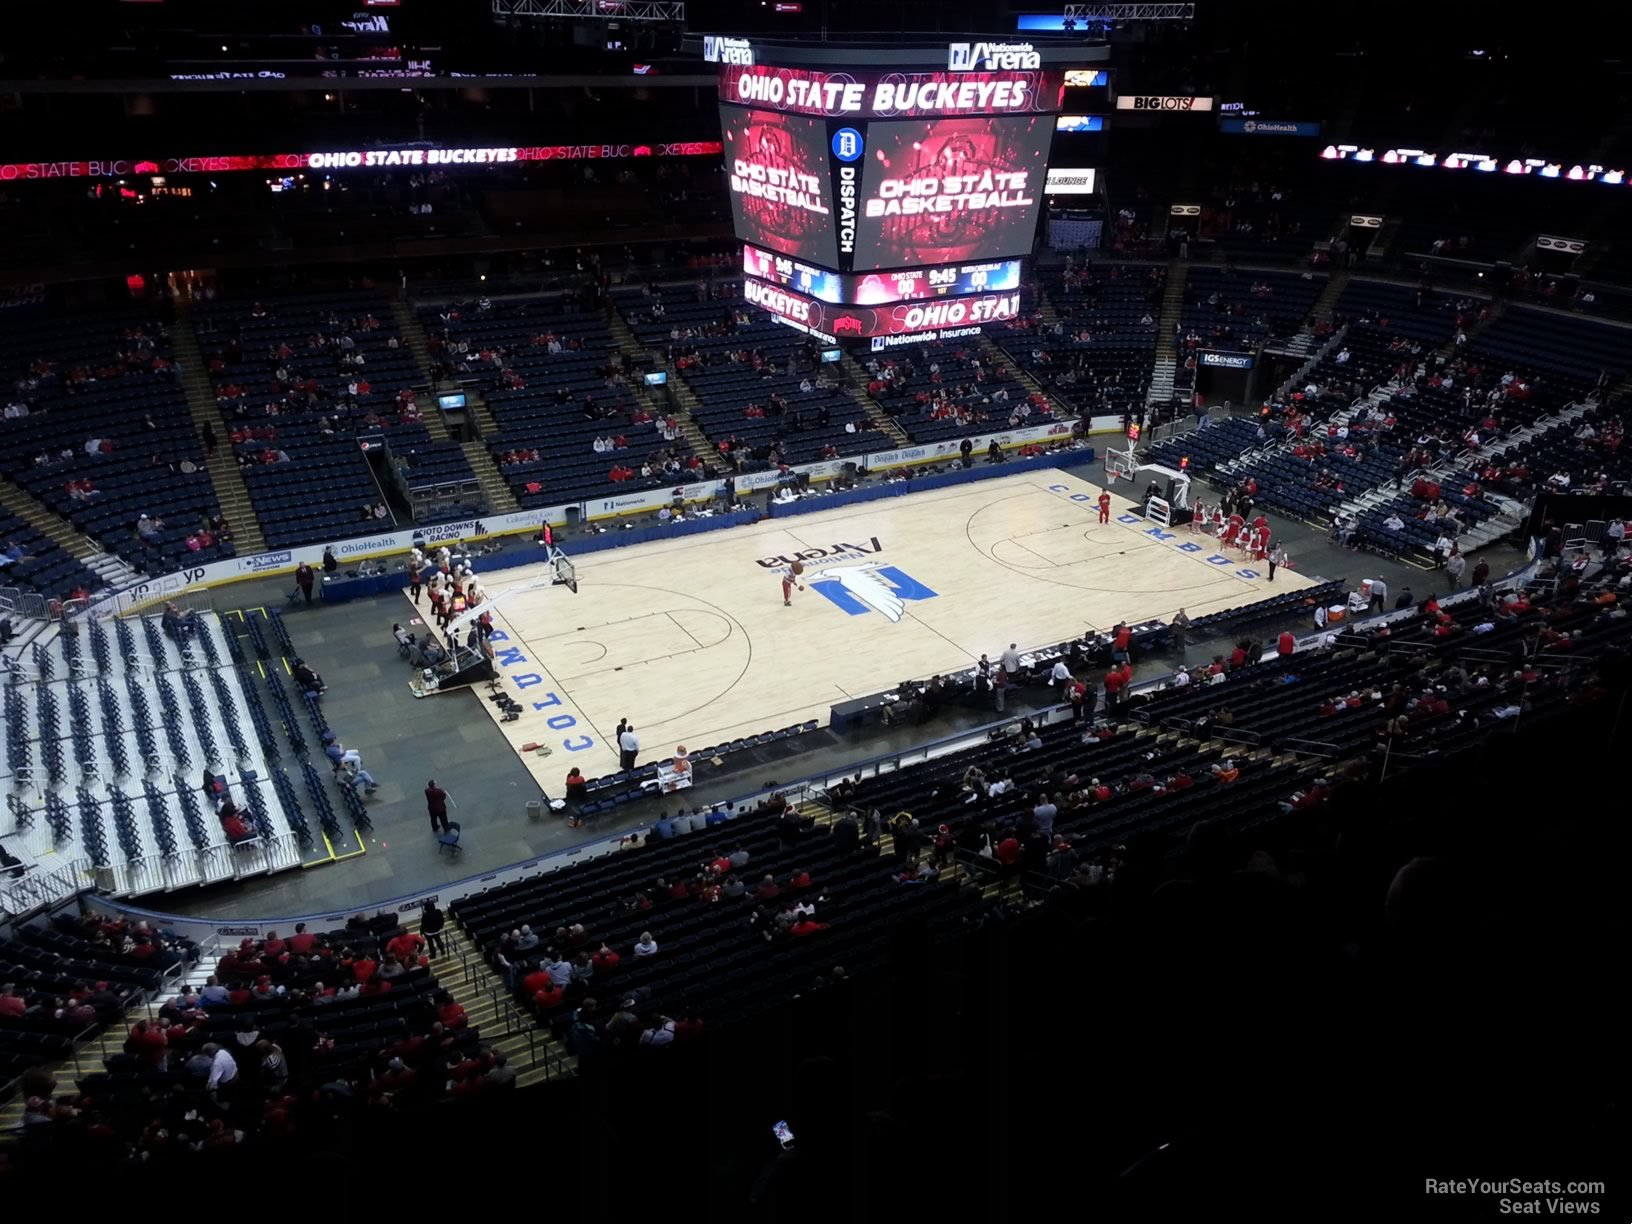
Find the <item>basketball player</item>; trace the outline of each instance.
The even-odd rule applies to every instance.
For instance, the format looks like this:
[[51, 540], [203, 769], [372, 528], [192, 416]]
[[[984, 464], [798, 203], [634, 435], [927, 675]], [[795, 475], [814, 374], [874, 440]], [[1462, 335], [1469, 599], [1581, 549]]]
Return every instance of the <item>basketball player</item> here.
[[1103, 525], [1109, 522], [1112, 500], [1108, 490], [1103, 489], [1097, 500], [1099, 517], [1098, 522]]
[[784, 567], [782, 574], [782, 591], [784, 598], [784, 606], [791, 606], [791, 591], [796, 585], [801, 592], [807, 588], [798, 580], [805, 570], [804, 562], [795, 560], [790, 566]]

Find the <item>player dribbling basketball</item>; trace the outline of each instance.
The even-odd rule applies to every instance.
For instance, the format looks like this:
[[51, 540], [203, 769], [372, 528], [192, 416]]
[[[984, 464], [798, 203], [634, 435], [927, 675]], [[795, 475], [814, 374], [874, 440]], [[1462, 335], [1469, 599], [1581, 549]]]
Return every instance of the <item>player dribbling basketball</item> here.
[[782, 575], [782, 592], [784, 600], [784, 606], [791, 606], [791, 591], [796, 585], [801, 592], [807, 588], [797, 580], [804, 572], [805, 567], [802, 561], [795, 561], [789, 566], [783, 568]]

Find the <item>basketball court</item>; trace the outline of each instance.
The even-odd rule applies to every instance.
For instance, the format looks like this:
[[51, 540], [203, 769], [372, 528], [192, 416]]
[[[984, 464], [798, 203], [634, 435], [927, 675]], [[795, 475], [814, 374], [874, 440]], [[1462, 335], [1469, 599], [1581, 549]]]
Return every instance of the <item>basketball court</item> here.
[[[1182, 527], [1167, 533], [1130, 511], [1137, 507], [1114, 489], [1110, 522], [1098, 523], [1099, 483], [1061, 470], [1043, 470], [731, 529], [574, 557], [579, 593], [539, 583], [550, 576], [546, 565], [502, 571], [483, 582], [494, 603], [494, 644], [504, 688], [525, 706], [520, 720], [497, 724], [513, 745], [547, 744], [551, 755], [522, 754], [537, 779], [554, 795], [574, 764], [592, 778], [618, 769], [614, 730], [623, 717], [637, 729], [643, 762], [668, 758], [681, 743], [692, 751], [816, 718], [824, 726], [834, 703], [888, 689], [902, 681], [967, 670], [985, 653], [994, 659], [1012, 641], [1023, 650], [1046, 647], [1118, 622], [1171, 617], [1181, 605], [1195, 618], [1313, 583], [1284, 569], [1271, 587], [1266, 570]], [[782, 603], [781, 573], [797, 558], [807, 567], [789, 608]]]

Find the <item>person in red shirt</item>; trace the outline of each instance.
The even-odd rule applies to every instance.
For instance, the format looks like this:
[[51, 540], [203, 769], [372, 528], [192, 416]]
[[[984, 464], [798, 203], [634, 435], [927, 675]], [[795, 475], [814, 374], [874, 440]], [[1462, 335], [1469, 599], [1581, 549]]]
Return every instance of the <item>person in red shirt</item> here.
[[437, 1014], [439, 1022], [447, 1029], [463, 1028], [468, 1024], [465, 1008], [444, 991], [439, 998]]
[[1109, 522], [1112, 500], [1108, 490], [1103, 490], [1097, 499], [1098, 510], [1099, 514], [1098, 521], [1101, 525]]
[[551, 978], [547, 971], [541, 967], [523, 977], [522, 983], [523, 991], [536, 997], [538, 993], [551, 986]]
[[809, 873], [802, 869], [796, 869], [789, 880], [788, 885], [789, 890], [799, 891], [810, 888], [812, 883]]
[[551, 982], [546, 975], [544, 985], [533, 993], [533, 998], [536, 1009], [542, 1013], [550, 1010], [561, 1005], [565, 998], [565, 990]]
[[279, 937], [276, 931], [269, 931], [263, 947], [264, 955], [267, 960], [275, 959], [282, 954], [287, 946], [285, 941]]
[[766, 875], [756, 890], [756, 896], [761, 900], [772, 900], [780, 895], [781, 890], [772, 876]]
[[804, 916], [790, 928], [789, 933], [790, 937], [802, 937], [830, 929], [828, 924], [822, 923], [809, 916]]
[[1232, 651], [1229, 661], [1229, 670], [1234, 671], [1245, 667], [1247, 659], [1247, 651], [1241, 644], [1237, 644]]
[[387, 944], [386, 950], [388, 955], [397, 960], [409, 961], [415, 958], [426, 942], [418, 932], [406, 931], [391, 939]]
[[295, 933], [288, 941], [288, 948], [291, 953], [299, 955], [309, 955], [316, 943], [316, 937], [306, 931], [306, 924], [301, 923], [296, 926]]
[[993, 849], [994, 858], [1005, 867], [1012, 867], [1020, 862], [1021, 852], [1021, 846], [1019, 840], [1011, 834], [999, 842]]
[[1102, 681], [1106, 699], [1106, 707], [1108, 712], [1114, 712], [1119, 709], [1121, 701], [1121, 694], [1124, 683], [1122, 668], [1113, 667], [1105, 675]]
[[165, 1030], [156, 1026], [152, 1026], [145, 1020], [139, 1020], [132, 1029], [127, 1042], [127, 1049], [141, 1058], [157, 1070], [163, 1070], [167, 1053], [168, 1041]]
[[621, 962], [621, 955], [603, 943], [600, 948], [592, 955], [591, 960], [594, 971], [598, 973], [608, 972], [617, 968]]
[[354, 960], [352, 964], [352, 970], [355, 980], [360, 984], [367, 984], [377, 971], [379, 963], [365, 953]]
[[1279, 635], [1277, 650], [1279, 658], [1284, 661], [1292, 657], [1296, 649], [1296, 636], [1288, 629]]

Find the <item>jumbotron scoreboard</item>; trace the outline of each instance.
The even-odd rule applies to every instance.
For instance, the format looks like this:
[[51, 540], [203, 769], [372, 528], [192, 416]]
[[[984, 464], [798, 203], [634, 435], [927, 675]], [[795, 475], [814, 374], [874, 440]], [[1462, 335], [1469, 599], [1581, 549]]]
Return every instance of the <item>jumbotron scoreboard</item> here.
[[748, 301], [823, 341], [856, 340], [880, 349], [914, 340], [966, 336], [1019, 315], [1023, 262], [1032, 250], [1045, 190], [1050, 146], [1069, 68], [1105, 61], [1109, 49], [1077, 42], [1041, 45], [987, 41], [869, 44], [779, 42], [709, 35], [700, 40], [704, 59], [717, 64], [723, 152]]

